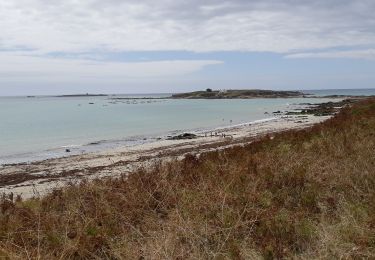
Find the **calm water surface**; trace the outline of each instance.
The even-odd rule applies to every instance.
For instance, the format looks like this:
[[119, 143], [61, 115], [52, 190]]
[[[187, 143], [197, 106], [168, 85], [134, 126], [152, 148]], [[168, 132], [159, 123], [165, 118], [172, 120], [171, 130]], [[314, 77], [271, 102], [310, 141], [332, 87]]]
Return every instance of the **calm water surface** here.
[[[122, 145], [131, 145], [154, 140], [159, 137], [164, 137], [171, 134], [177, 134], [183, 131], [196, 131], [258, 120], [272, 117], [272, 111], [292, 109], [296, 103], [317, 103], [328, 100], [313, 98], [272, 99], [222, 100], [178, 100], [164, 99], [126, 100], [113, 100], [109, 97], [36, 97], [32, 98], [20, 97], [0, 97], [0, 164], [37, 160], [66, 155], [65, 149], [69, 148], [74, 153], [90, 152]], [[264, 113], [269, 111], [269, 115]]]

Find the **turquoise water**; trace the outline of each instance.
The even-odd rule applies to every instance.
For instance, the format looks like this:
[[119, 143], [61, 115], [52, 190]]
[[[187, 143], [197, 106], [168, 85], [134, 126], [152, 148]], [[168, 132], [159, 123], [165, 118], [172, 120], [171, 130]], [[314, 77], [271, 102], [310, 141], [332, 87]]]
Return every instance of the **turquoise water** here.
[[309, 93], [318, 96], [338, 95], [342, 95], [361, 96], [370, 96], [375, 95], [375, 88], [371, 89], [335, 89], [315, 90], [303, 90], [304, 93]]
[[[66, 155], [65, 149], [70, 148], [73, 154], [94, 151], [124, 145], [132, 145], [153, 140], [186, 131], [196, 131], [258, 120], [272, 117], [272, 111], [292, 109], [294, 104], [303, 103], [318, 103], [327, 100], [312, 98], [273, 99], [223, 100], [173, 100], [169, 99], [121, 100], [114, 101], [109, 97], [71, 97], [67, 98], [49, 97], [36, 97], [32, 98], [20, 97], [0, 97], [0, 164], [37, 160]], [[269, 111], [269, 115], [264, 113]]]

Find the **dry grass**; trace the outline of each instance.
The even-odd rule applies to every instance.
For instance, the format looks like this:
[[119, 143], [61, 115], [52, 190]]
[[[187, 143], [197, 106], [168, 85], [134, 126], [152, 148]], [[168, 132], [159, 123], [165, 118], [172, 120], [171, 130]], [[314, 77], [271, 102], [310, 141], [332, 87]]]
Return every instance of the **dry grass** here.
[[370, 99], [345, 109], [333, 119], [307, 130], [291, 131], [264, 138], [248, 146], [231, 148], [220, 152], [212, 152], [196, 157], [189, 154], [183, 161], [176, 161], [132, 174], [129, 178], [88, 182], [58, 190], [44, 198], [21, 201], [6, 198], [2, 198], [0, 217], [0, 257], [15, 259], [183, 259], [245, 259], [300, 258], [304, 259], [361, 258], [375, 258], [375, 99]]

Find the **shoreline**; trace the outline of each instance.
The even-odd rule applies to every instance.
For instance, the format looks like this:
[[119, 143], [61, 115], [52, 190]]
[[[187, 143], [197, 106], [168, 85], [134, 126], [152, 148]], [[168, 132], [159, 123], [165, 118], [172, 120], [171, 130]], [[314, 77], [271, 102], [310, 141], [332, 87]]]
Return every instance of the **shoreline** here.
[[[42, 162], [50, 160], [66, 158], [83, 155], [106, 152], [118, 149], [124, 149], [142, 145], [151, 144], [162, 141], [166, 141], [185, 133], [192, 134], [198, 138], [202, 137], [206, 134], [227, 130], [239, 127], [277, 120], [279, 117], [271, 117], [230, 125], [212, 127], [196, 128], [194, 129], [178, 130], [169, 131], [162, 134], [131, 136], [123, 139], [103, 140], [96, 141], [84, 144], [72, 145], [65, 145], [60, 147], [48, 149], [43, 151], [21, 153], [7, 156], [7, 155], [2, 158], [26, 156], [32, 154], [37, 158], [37, 154], [44, 154], [51, 151], [61, 151], [67, 148], [69, 149], [89, 147], [94, 147], [98, 148], [90, 151], [82, 150], [74, 151], [73, 149], [70, 153], [65, 152], [60, 156], [54, 156], [38, 159], [31, 159], [19, 161], [6, 163], [0, 163], [0, 170], [5, 167], [28, 165]], [[98, 147], [103, 144], [108, 144], [109, 147]]]
[[192, 133], [197, 135], [201, 135], [223, 129], [227, 129], [238, 126], [264, 121], [272, 120], [276, 117], [279, 117], [283, 114], [293, 114], [297, 111], [307, 109], [327, 103], [332, 102], [340, 102], [344, 99], [337, 97], [331, 100], [328, 100], [322, 103], [296, 103], [288, 104], [282, 111], [271, 112], [272, 110], [265, 112], [263, 116], [259, 117], [250, 121], [241, 121], [233, 123], [229, 123], [213, 126], [189, 128], [185, 128], [165, 131], [148, 134], [134, 135], [127, 136], [123, 138], [91, 140], [72, 141], [70, 144], [66, 144], [41, 150], [30, 151], [26, 151], [10, 154], [5, 154], [0, 156], [0, 169], [4, 166], [24, 165], [52, 159], [55, 159], [91, 153], [95, 153], [119, 148], [120, 147], [130, 147], [142, 144], [155, 142], [185, 133]]
[[[153, 143], [186, 133], [190, 133], [195, 135], [199, 138], [208, 133], [248, 125], [275, 120], [278, 118], [276, 117], [269, 117], [231, 125], [227, 125], [211, 127], [204, 127], [181, 130], [174, 130], [162, 133], [158, 133], [145, 135], [130, 136], [122, 139], [102, 140], [94, 141], [82, 144], [77, 144], [65, 145], [40, 151], [20, 153], [16, 154], [2, 156], [0, 159], [0, 171], [2, 167], [25, 165], [56, 159], [88, 154], [104, 152], [120, 148], [130, 148], [136, 146]], [[1, 159], [5, 161], [4, 159], [8, 159], [9, 162], [1, 163]], [[63, 151], [68, 148], [70, 152]]]
[[307, 128], [331, 118], [343, 107], [361, 99], [347, 99], [338, 101], [314, 104], [308, 103], [301, 104], [290, 110], [271, 112], [271, 117], [244, 123], [208, 129], [201, 128], [199, 133], [191, 134], [192, 132], [175, 131], [175, 134], [181, 133], [188, 133], [188, 138], [158, 138], [154, 141], [130, 146], [120, 146], [98, 151], [42, 160], [28, 163], [9, 164], [0, 166], [0, 193], [18, 195], [24, 198], [37, 197], [48, 193], [57, 188], [61, 188], [72, 183], [77, 183], [84, 180], [91, 180], [99, 178], [114, 178], [129, 174], [139, 168], [146, 168], [153, 165], [157, 162], [161, 163], [169, 160], [178, 159], [189, 153], [198, 155], [205, 152], [224, 149], [230, 147], [248, 144], [261, 137], [288, 130]]
[[[0, 166], [0, 193], [19, 195], [23, 198], [38, 197], [50, 192], [54, 189], [62, 187], [72, 183], [99, 178], [115, 178], [125, 173], [129, 173], [140, 167], [145, 167], [154, 164], [154, 163], [181, 157], [188, 153], [198, 154], [213, 150], [218, 150], [237, 145], [241, 145], [252, 142], [257, 138], [265, 135], [287, 130], [305, 128], [324, 121], [332, 116], [296, 115], [283, 115], [263, 121], [251, 122], [225, 127], [216, 128], [216, 130], [202, 132], [202, 135], [194, 139], [184, 140], [170, 140], [164, 139], [132, 146], [115, 148], [98, 152], [88, 153], [50, 159], [28, 163], [23, 163], [10, 165]], [[207, 133], [217, 131], [218, 136], [202, 136]], [[226, 137], [220, 135], [225, 133]]]

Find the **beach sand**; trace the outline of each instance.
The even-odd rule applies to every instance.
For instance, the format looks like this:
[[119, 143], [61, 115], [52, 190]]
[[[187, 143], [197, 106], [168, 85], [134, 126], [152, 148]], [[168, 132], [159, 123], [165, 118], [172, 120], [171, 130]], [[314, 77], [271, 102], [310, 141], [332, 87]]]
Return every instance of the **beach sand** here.
[[[294, 129], [305, 128], [330, 118], [330, 116], [297, 115], [287, 116], [283, 115], [267, 121], [261, 121], [216, 129], [212, 133], [216, 132], [218, 136], [211, 136], [210, 132], [200, 134], [198, 138], [187, 140], [160, 140], [135, 146], [118, 148], [94, 153], [90, 153], [23, 164], [0, 166], [0, 193], [19, 195], [23, 198], [28, 198], [45, 194], [56, 188], [62, 187], [70, 183], [76, 183], [83, 180], [90, 180], [98, 178], [110, 178], [117, 177], [123, 174], [128, 174], [139, 167], [147, 167], [159, 161], [168, 160], [175, 158], [179, 158], [188, 153], [200, 154], [207, 151], [224, 148], [236, 145], [241, 145], [249, 143], [259, 136], [290, 129]], [[227, 137], [222, 137], [223, 133]]]

